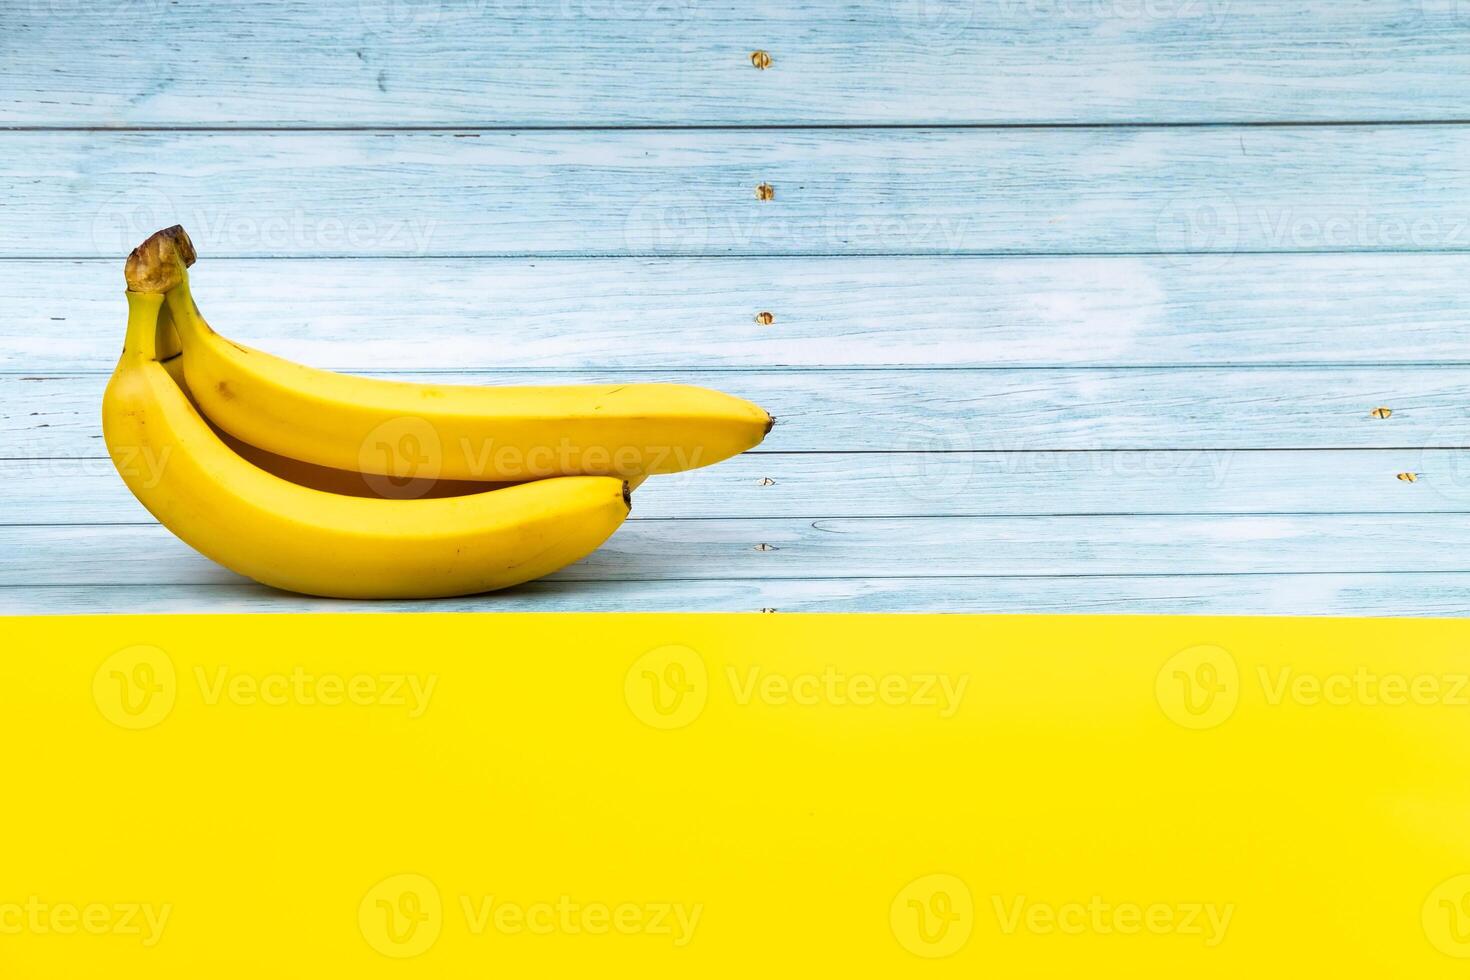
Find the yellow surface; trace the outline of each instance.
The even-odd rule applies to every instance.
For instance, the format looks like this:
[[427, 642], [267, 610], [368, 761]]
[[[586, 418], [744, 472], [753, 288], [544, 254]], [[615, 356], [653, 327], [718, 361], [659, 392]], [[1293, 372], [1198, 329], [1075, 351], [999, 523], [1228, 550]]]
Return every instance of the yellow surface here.
[[1391, 621], [780, 616], [599, 616], [134, 617], [6, 620], [0, 696], [7, 787], [0, 810], [0, 977], [522, 977], [580, 971], [599, 976], [1329, 977], [1453, 977], [1470, 967], [1470, 624]]

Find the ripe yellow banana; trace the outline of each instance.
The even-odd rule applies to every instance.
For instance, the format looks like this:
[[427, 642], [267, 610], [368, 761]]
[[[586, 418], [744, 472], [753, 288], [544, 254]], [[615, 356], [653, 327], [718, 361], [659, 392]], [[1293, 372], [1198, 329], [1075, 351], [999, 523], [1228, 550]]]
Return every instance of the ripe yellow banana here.
[[468, 386], [419, 384], [364, 378], [309, 368], [236, 343], [215, 333], [201, 316], [190, 294], [187, 270], [194, 251], [180, 228], [161, 233], [179, 249], [172, 275], [159, 279], [183, 352], [188, 387], [205, 415], [217, 426], [246, 443], [275, 454], [331, 468], [405, 478], [471, 481], [518, 481], [563, 475], [610, 475], [626, 479], [690, 469], [715, 463], [759, 444], [774, 422], [762, 408], [742, 399], [699, 387], [669, 384], [542, 386]]
[[[220, 429], [206, 418], [216, 435], [231, 449], [254, 465], [290, 482], [331, 493], [382, 499], [417, 499], [473, 494], [515, 485], [514, 481], [490, 482], [419, 478], [397, 479], [383, 475], [335, 469], [271, 453], [244, 442]], [[180, 353], [165, 304], [161, 311], [158, 338], [158, 359], [193, 404], [194, 400], [183, 371], [183, 358], [174, 355]], [[630, 492], [637, 490], [647, 477], [629, 477], [626, 482]]]
[[581, 558], [605, 541], [628, 515], [628, 486], [620, 479], [603, 476], [563, 476], [495, 490], [433, 499], [387, 500], [330, 493], [293, 483], [252, 464], [224, 443], [158, 359], [162, 293], [129, 291], [128, 335], [124, 351], [107, 388], [103, 406], [104, 434], [114, 463], [134, 494], [165, 526], [202, 553], [241, 574], [279, 588], [325, 596], [386, 598], [460, 595], [498, 589], [540, 577]]
[[[384, 499], [419, 499], [433, 497], [459, 496], [513, 486], [512, 482], [482, 482], [416, 479], [397, 480], [386, 476], [334, 469], [277, 455], [247, 444], [219, 428], [206, 418], [204, 420], [226, 446], [252, 464], [292, 483], [333, 494]], [[156, 343], [157, 358], [194, 407], [197, 408], [184, 376], [182, 361], [165, 303], [161, 308]], [[639, 481], [629, 480], [629, 490], [637, 489]]]

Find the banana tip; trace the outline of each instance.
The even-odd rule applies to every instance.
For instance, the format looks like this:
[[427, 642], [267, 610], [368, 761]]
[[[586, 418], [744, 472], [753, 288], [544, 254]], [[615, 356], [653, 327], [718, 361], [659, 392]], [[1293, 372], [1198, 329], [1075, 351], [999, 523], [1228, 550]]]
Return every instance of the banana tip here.
[[631, 511], [632, 495], [632, 490], [629, 481], [624, 480], [622, 486], [622, 495], [626, 507]]
[[767, 418], [767, 422], [764, 430], [763, 435], [768, 435], [772, 430], [776, 422], [776, 418], [768, 414]]

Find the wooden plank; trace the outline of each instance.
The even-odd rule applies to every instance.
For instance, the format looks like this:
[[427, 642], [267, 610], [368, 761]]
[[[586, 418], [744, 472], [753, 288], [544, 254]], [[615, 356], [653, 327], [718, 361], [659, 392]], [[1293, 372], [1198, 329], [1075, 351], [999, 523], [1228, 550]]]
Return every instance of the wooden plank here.
[[199, 613], [556, 612], [754, 612], [768, 608], [778, 613], [825, 612], [1023, 613], [1368, 616], [1470, 616], [1470, 573], [1401, 573], [1397, 574], [1257, 575], [879, 579], [867, 578], [669, 582], [611, 581], [589, 582], [538, 582], [496, 594], [448, 600], [352, 602], [293, 596], [250, 583], [234, 584], [0, 587], [0, 614]]
[[[769, 452], [1021, 451], [1143, 449], [1355, 448], [1458, 448], [1470, 446], [1470, 373], [1453, 367], [1013, 370], [995, 370], [584, 372], [405, 373], [397, 377], [453, 383], [575, 383], [620, 378], [700, 384], [749, 398], [770, 411], [779, 421], [760, 449]], [[0, 458], [95, 457], [104, 454], [98, 411], [108, 376], [99, 375], [0, 374]], [[1370, 413], [1379, 406], [1391, 409], [1391, 418], [1374, 418]]]
[[[1463, 251], [1470, 247], [1470, 125], [1281, 127], [1013, 129], [910, 129], [403, 132], [0, 132], [0, 191], [8, 211], [0, 230], [0, 256], [119, 258], [157, 227], [183, 222], [206, 259], [219, 256], [982, 254], [1204, 253], [1183, 261], [1218, 269], [1234, 252]], [[773, 187], [774, 200], [756, 199], [761, 184]]]
[[[847, 576], [889, 578], [1092, 575], [1152, 575], [1437, 572], [1470, 572], [1470, 524], [1451, 515], [1372, 515], [909, 518], [863, 518], [724, 520], [631, 520], [593, 555], [551, 577], [561, 581], [833, 578]], [[222, 584], [239, 581], [237, 576], [194, 552], [160, 525], [61, 526], [0, 527], [0, 549], [12, 558], [0, 567], [0, 585]]]
[[[636, 495], [634, 513], [640, 518], [776, 518], [1127, 514], [1470, 513], [1470, 451], [1185, 451], [1046, 453], [745, 454], [712, 467], [650, 480]], [[0, 460], [0, 524], [86, 524], [153, 523], [153, 519], [130, 494], [107, 459]], [[1414, 483], [1398, 478], [1405, 472], [1416, 475]]]
[[[338, 370], [433, 369], [443, 366], [448, 348], [458, 368], [646, 369], [736, 367], [1082, 367], [1269, 364], [1470, 363], [1465, 336], [1465, 284], [1470, 281], [1470, 254], [1237, 255], [1221, 268], [1200, 268], [1173, 257], [913, 257], [664, 259], [379, 259], [300, 261], [206, 259], [194, 270], [199, 299], [221, 331], [284, 357]], [[111, 369], [119, 348], [123, 319], [119, 260], [0, 261], [0, 369], [37, 373]]]
[[[589, 0], [445, 3], [374, 0], [337, 4], [282, 0], [242, 4], [110, 3], [97, 0], [11, 4], [0, 40], [0, 125], [369, 125], [1092, 122], [1463, 118], [1470, 89], [1470, 19], [1461, 0], [1376, 0], [1369, 2], [1234, 0], [846, 2], [807, 0]], [[748, 59], [753, 49], [769, 49], [772, 66], [757, 72]]]

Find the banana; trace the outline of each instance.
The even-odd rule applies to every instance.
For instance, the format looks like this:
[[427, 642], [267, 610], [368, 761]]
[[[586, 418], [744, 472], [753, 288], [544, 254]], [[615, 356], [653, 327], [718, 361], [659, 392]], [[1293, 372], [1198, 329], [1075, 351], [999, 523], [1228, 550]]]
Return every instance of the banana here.
[[[401, 480], [381, 475], [334, 469], [274, 454], [244, 442], [218, 428], [205, 417], [206, 422], [225, 445], [254, 465], [290, 482], [331, 493], [353, 496], [386, 499], [416, 499], [432, 497], [459, 496], [513, 486], [515, 482], [490, 482], [418, 479], [410, 478]], [[197, 407], [184, 376], [182, 359], [165, 305], [161, 308], [157, 342], [157, 358], [197, 411]], [[637, 489], [645, 478], [632, 478], [627, 481], [630, 492]]]
[[184, 374], [201, 410], [217, 426], [246, 443], [275, 454], [339, 470], [403, 477], [471, 481], [518, 481], [564, 475], [610, 475], [626, 479], [690, 469], [715, 463], [759, 444], [774, 423], [765, 410], [743, 399], [695, 386], [660, 384], [495, 387], [417, 384], [351, 376], [309, 368], [233, 342], [212, 331], [192, 299], [186, 267], [193, 261], [193, 248], [181, 227], [158, 233], [141, 247], [166, 257], [174, 249], [169, 275], [158, 275], [152, 284], [167, 293], [167, 306], [184, 352]]
[[130, 290], [127, 341], [102, 403], [104, 435], [116, 468], [135, 495], [161, 522], [192, 547], [230, 569], [268, 585], [301, 593], [350, 598], [413, 598], [469, 594], [502, 588], [543, 576], [585, 556], [607, 539], [626, 518], [630, 499], [626, 482], [609, 476], [565, 476], [487, 491], [431, 499], [391, 500], [329, 493], [288, 481], [247, 461], [220, 438], [159, 360], [159, 336], [169, 334], [162, 293]]

